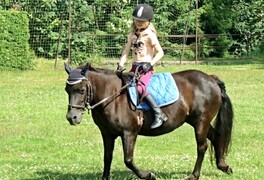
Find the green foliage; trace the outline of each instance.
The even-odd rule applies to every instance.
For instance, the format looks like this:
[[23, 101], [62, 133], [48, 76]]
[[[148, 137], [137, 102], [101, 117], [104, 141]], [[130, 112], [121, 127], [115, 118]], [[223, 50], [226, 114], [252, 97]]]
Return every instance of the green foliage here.
[[258, 57], [259, 58], [263, 61], [264, 61], [264, 39], [261, 43], [260, 41], [259, 43], [253, 50], [250, 54], [250, 56], [254, 57]]
[[28, 42], [29, 38], [29, 27], [28, 29], [29, 21], [26, 12], [10, 11], [0, 11], [0, 37], [1, 41], [0, 46], [0, 70], [12, 70], [17, 69], [21, 70], [32, 69], [34, 65], [33, 61], [33, 57], [30, 51]]
[[[181, 46], [183, 42], [183, 38], [167, 36], [172, 35], [195, 34], [196, 30], [195, 11], [196, 0], [187, 1], [177, 0], [150, 0], [146, 1], [126, 0], [117, 1], [115, 0], [71, 0], [71, 4], [66, 0], [20, 0], [19, 3], [29, 15], [30, 21], [30, 44], [36, 55], [40, 57], [51, 58], [55, 58], [57, 54], [63, 58], [67, 58], [69, 52], [71, 52], [71, 61], [77, 64], [93, 56], [110, 56], [116, 58], [120, 57], [132, 20], [131, 16], [133, 9], [137, 3], [148, 3], [154, 7], [154, 16], [153, 23], [157, 29], [160, 37], [162, 46], [169, 47], [166, 51], [166, 55], [179, 57], [181, 52], [177, 47]], [[201, 53], [207, 56], [223, 57], [229, 53], [233, 55], [239, 55], [248, 54], [256, 49], [258, 45], [263, 39], [263, 29], [264, 25], [263, 10], [264, 8], [261, 0], [252, 1], [240, 0], [231, 1], [229, 0], [206, 0], [202, 1], [198, 1], [199, 8], [198, 15], [199, 20], [198, 25], [198, 32], [200, 35], [207, 34], [218, 34], [229, 37], [229, 41], [224, 38], [202, 40], [202, 47], [214, 45], [208, 49], [200, 48], [207, 51]], [[9, 9], [13, 7], [11, 1], [5, 0], [0, 2], [0, 9]], [[188, 38], [187, 43], [188, 47], [195, 42], [195, 38]], [[238, 34], [234, 37], [228, 35], [230, 34]], [[226, 46], [220, 48], [218, 46]], [[71, 31], [69, 36], [69, 30]]]
[[[21, 3], [26, 11], [28, 12], [30, 20], [30, 41], [31, 47], [34, 51], [37, 56], [47, 57], [45, 58], [53, 57], [56, 53], [56, 43], [59, 38], [60, 34], [60, 30], [62, 30], [60, 17], [68, 18], [62, 13], [58, 10], [65, 8], [66, 6], [58, 1], [48, 0], [34, 0], [36, 1], [21, 0]], [[63, 38], [62, 36], [61, 39], [64, 39], [68, 36], [65, 33]]]
[[201, 15], [201, 20], [200, 20], [202, 31], [205, 34], [220, 34], [220, 37], [216, 38], [212, 38], [207, 40], [205, 40], [207, 46], [211, 46], [212, 47], [208, 50], [210, 51], [203, 52], [203, 54], [212, 57], [224, 57], [224, 55], [228, 53], [229, 48], [232, 44], [234, 42], [228, 35], [229, 31], [232, 27], [232, 20], [234, 16], [234, 15], [231, 9], [232, 7], [232, 1], [226, 0], [207, 0], [205, 1], [204, 1], [201, 9], [203, 9], [203, 13]]
[[205, 0], [203, 3], [202, 9], [204, 9], [204, 13], [201, 16], [201, 21], [203, 32], [206, 34], [224, 34], [228, 32], [228, 31], [232, 26], [232, 20], [234, 16], [232, 10], [231, 12], [232, 5], [232, 1], [228, 0]]
[[[85, 55], [87, 59], [93, 55], [107, 56], [115, 54], [117, 58], [119, 57], [126, 40], [127, 35], [131, 25], [132, 21], [131, 15], [134, 7], [136, 5], [136, 1], [129, 1], [125, 0], [121, 1], [109, 1], [99, 0], [89, 1], [81, 0], [71, 1], [71, 18], [69, 21], [69, 15], [70, 7], [68, 1], [58, 0], [59, 1], [47, 0], [39, 0], [35, 1], [21, 0], [20, 2], [29, 14], [30, 20], [30, 30], [31, 36], [30, 41], [32, 49], [35, 51], [36, 55], [48, 58], [54, 58], [57, 52], [64, 58], [68, 57], [68, 52], [71, 51], [71, 61], [74, 63], [79, 63], [85, 60]], [[161, 1], [149, 1], [148, 3], [154, 7], [155, 13], [155, 17], [153, 22], [157, 28], [160, 35], [167, 35], [171, 33], [181, 33], [185, 32], [186, 19], [189, 13], [189, 2], [184, 2], [177, 0], [170, 0], [165, 2]], [[71, 26], [71, 37], [70, 48], [69, 45], [69, 34], [68, 29], [69, 23]], [[167, 44], [174, 45], [176, 43], [172, 38], [166, 40]], [[195, 13], [191, 13], [192, 19], [193, 19]], [[192, 31], [194, 26], [192, 25]]]
[[213, 47], [214, 50], [209, 54], [211, 58], [212, 57], [218, 57], [223, 58], [227, 52], [232, 42], [231, 41], [227, 36], [221, 36], [215, 39], [210, 41], [210, 46]]
[[240, 44], [239, 49], [239, 50], [242, 54], [246, 54], [248, 55], [251, 51], [255, 51], [255, 50], [260, 43], [264, 40], [264, 6], [263, 1], [259, 0], [251, 1], [240, 0], [236, 0], [234, 6], [233, 5], [233, 10], [236, 15], [234, 20], [233, 23], [233, 32], [241, 34], [240, 38], [236, 40]]

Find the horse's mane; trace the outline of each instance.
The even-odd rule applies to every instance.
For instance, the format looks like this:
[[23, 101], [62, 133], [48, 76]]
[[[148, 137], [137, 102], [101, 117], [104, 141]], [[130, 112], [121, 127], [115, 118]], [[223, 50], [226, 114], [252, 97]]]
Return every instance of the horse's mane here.
[[134, 73], [132, 72], [124, 72], [123, 71], [122, 76], [118, 76], [115, 70], [113, 70], [105, 68], [94, 67], [90, 64], [92, 63], [87, 63], [85, 64], [79, 65], [79, 66], [75, 68], [77, 69], [81, 69], [88, 68], [88, 72], [89, 71], [95, 72], [101, 74], [105, 76], [106, 74], [106, 76], [113, 75], [120, 79], [121, 79], [123, 85], [127, 83], [129, 80], [130, 79], [134, 76]]
[[[87, 67], [89, 71], [91, 71], [104, 74], [107, 75], [116, 75], [116, 71], [111, 69], [103, 68], [95, 67], [91, 65], [93, 64], [89, 63], [87, 63], [85, 64], [80, 65], [76, 68], [80, 69], [84, 69], [83, 68]], [[122, 75], [125, 79], [126, 78], [130, 77], [134, 75], [134, 73], [130, 72], [123, 72]]]
[[92, 63], [85, 63], [87, 64], [83, 64], [77, 67], [79, 69], [88, 68], [89, 71], [91, 71], [104, 74], [109, 75], [114, 75], [117, 73], [113, 70], [104, 68], [94, 67], [90, 64]]
[[123, 72], [121, 76], [118, 76], [115, 70], [113, 70], [101, 68], [91, 67], [93, 66], [89, 63], [90, 64], [85, 64], [87, 65], [89, 70], [95, 72], [106, 75], [114, 75], [121, 80], [123, 85], [124, 85], [134, 76], [134, 72]]

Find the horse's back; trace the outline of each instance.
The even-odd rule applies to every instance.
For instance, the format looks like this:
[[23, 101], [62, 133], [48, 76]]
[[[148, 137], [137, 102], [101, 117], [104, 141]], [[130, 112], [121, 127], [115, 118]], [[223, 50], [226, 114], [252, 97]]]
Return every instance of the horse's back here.
[[217, 77], [212, 75], [209, 75], [201, 71], [197, 70], [187, 70], [178, 72], [172, 74], [178, 86], [183, 103], [184, 102], [185, 106], [189, 108], [189, 116], [193, 116], [191, 117], [197, 116], [199, 119], [198, 115], [208, 114], [208, 112], [213, 112], [213, 115], [217, 113], [220, 107], [221, 101], [221, 90], [218, 84], [217, 83]]
[[198, 70], [183, 70], [185, 71], [181, 71], [173, 73], [172, 74], [172, 75], [176, 81], [178, 78], [182, 78], [186, 80], [186, 81], [197, 82], [200, 84], [200, 83], [202, 79], [206, 79], [208, 81], [214, 81], [214, 78], [210, 75], [209, 75], [206, 73], [202, 71]]
[[188, 91], [198, 89], [204, 93], [209, 93], [205, 91], [208, 90], [218, 91], [220, 94], [220, 89], [218, 85], [217, 86], [216, 76], [209, 75], [201, 71], [197, 70], [184, 70], [186, 71], [181, 71], [173, 73], [172, 75], [175, 80], [175, 81], [178, 86], [180, 91], [184, 92]]

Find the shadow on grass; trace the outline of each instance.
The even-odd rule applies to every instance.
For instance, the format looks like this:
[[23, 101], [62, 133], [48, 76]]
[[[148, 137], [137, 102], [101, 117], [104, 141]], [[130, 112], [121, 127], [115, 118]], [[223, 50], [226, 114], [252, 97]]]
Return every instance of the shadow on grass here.
[[[84, 180], [82, 179], [91, 180], [101, 180], [102, 178], [102, 172], [88, 173], [83, 174], [73, 173], [64, 173], [52, 171], [41, 171], [36, 173], [38, 177], [38, 178], [23, 179], [26, 180], [44, 180], [48, 179], [57, 180]], [[187, 171], [177, 172], [162, 172], [154, 171], [153, 173], [156, 175], [157, 179], [184, 179], [188, 176], [192, 173]], [[117, 180], [135, 180], [139, 179], [137, 177], [133, 172], [128, 170], [129, 171], [112, 171], [110, 177], [110, 179]], [[208, 173], [204, 172], [203, 174], [202, 172], [202, 176], [211, 176], [218, 177], [217, 173], [212, 172]]]

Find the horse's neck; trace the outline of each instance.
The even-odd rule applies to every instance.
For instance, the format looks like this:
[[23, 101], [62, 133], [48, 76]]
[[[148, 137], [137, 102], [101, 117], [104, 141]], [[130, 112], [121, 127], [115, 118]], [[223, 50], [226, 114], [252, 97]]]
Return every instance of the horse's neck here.
[[95, 101], [99, 101], [113, 94], [116, 90], [121, 88], [122, 87], [118, 84], [121, 84], [121, 80], [115, 75], [101, 73], [95, 72], [90, 72], [89, 78], [92, 85], [93, 86], [93, 90]]

